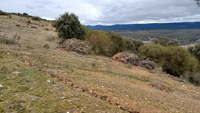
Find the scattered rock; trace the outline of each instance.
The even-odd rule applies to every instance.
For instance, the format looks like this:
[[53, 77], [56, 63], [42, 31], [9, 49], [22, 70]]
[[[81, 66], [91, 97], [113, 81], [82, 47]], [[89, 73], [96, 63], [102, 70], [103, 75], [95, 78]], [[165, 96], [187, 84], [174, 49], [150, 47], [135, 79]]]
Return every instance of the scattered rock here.
[[118, 53], [112, 57], [113, 60], [125, 63], [126, 65], [127, 63], [127, 56], [126, 58], [125, 54], [121, 53]]
[[166, 88], [165, 87], [162, 83], [154, 82], [149, 84], [150, 86], [162, 91]]
[[155, 68], [155, 63], [151, 61], [147, 60], [141, 60], [137, 55], [128, 53], [126, 52], [122, 52], [124, 53], [119, 53], [113, 56], [112, 59], [116, 61], [123, 62], [124, 64], [128, 64], [127, 63], [132, 65], [144, 67], [145, 68], [151, 70]]
[[107, 100], [108, 97], [106, 96], [101, 96], [101, 100], [105, 100], [103, 101]]
[[22, 72], [18, 72], [16, 71], [11, 74], [18, 75]]
[[51, 81], [49, 80], [46, 81], [49, 83], [51, 83]]
[[3, 88], [4, 86], [0, 84], [0, 88]]
[[62, 100], [65, 100], [66, 98], [67, 97], [62, 97]]
[[43, 47], [43, 48], [48, 49], [50, 49], [50, 46], [47, 44], [46, 43]]

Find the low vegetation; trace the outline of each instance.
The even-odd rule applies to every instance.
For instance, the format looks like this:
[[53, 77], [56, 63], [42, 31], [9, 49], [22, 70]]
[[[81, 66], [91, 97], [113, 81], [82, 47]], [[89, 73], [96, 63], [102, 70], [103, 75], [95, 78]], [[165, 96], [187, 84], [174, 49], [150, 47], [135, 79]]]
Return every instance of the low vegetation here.
[[166, 47], [159, 45], [145, 45], [139, 48], [139, 54], [144, 57], [148, 58], [156, 62], [161, 65], [162, 68], [165, 72], [173, 75], [179, 77], [184, 74], [184, 73], [189, 71], [190, 72], [196, 72], [198, 68], [198, 60], [193, 57], [186, 49], [180, 47], [176, 47], [170, 46], [172, 47]]
[[166, 37], [161, 37], [157, 39], [155, 39], [153, 40], [154, 44], [159, 44], [163, 46], [179, 46], [179, 44], [178, 40], [172, 39], [170, 39]]

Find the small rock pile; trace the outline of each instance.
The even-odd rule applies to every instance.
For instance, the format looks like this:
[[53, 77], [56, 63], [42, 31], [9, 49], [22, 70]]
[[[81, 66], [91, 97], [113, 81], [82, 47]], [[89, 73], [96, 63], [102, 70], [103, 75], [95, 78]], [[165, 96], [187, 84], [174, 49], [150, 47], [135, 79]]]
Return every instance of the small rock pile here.
[[137, 66], [140, 66], [145, 68], [151, 70], [155, 68], [155, 63], [151, 61], [147, 60], [141, 60], [137, 55], [124, 52], [125, 53], [118, 53], [112, 57], [113, 60], [121, 62], [125, 64], [129, 64]]

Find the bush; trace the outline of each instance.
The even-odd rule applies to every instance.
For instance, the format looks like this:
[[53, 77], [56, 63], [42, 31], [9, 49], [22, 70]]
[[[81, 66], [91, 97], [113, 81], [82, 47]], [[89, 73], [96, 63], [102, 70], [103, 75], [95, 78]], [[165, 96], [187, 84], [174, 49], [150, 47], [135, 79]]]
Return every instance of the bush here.
[[163, 60], [165, 56], [165, 48], [163, 46], [157, 45], [143, 45], [145, 46], [141, 46], [139, 49], [140, 58], [141, 57], [146, 58], [144, 59], [149, 58], [151, 60], [156, 62], [157, 63], [161, 63]]
[[125, 50], [130, 52], [134, 52], [135, 50], [135, 46], [133, 42], [132, 43], [132, 39], [128, 39], [124, 38], [125, 44]]
[[200, 85], [200, 73], [196, 73], [186, 72], [185, 74], [180, 77], [183, 79], [185, 79], [190, 82], [196, 85]]
[[126, 50], [125, 42], [123, 38], [120, 36], [113, 33], [108, 33], [109, 36], [111, 41], [112, 41], [112, 50], [111, 54], [113, 55], [117, 53], [122, 52]]
[[172, 39], [172, 40], [166, 37], [160, 37], [162, 38], [155, 39], [153, 40], [154, 44], [159, 44], [163, 46], [179, 46], [179, 44], [178, 40], [176, 40]]
[[14, 39], [10, 39], [7, 37], [0, 37], [0, 43], [5, 44], [17, 44], [17, 41]]
[[186, 49], [179, 47], [166, 47], [158, 45], [145, 45], [141, 47], [140, 46], [139, 51], [140, 55], [145, 56], [143, 57], [149, 58], [159, 64], [160, 64], [163, 70], [164, 71], [175, 76], [180, 77], [180, 75], [182, 75], [186, 72], [194, 72], [197, 70], [198, 66], [198, 61], [192, 56], [190, 54]]
[[65, 13], [62, 15], [57, 19], [55, 19], [57, 20], [53, 22], [53, 27], [55, 27], [58, 32], [58, 36], [63, 39], [70, 39], [72, 38], [83, 39], [83, 38], [85, 34], [85, 32], [79, 21], [77, 16], [75, 14], [71, 13], [72, 14], [66, 13]]
[[0, 10], [0, 15], [9, 15], [7, 13]]
[[112, 54], [112, 44], [113, 44], [110, 37], [104, 32], [102, 31], [91, 31], [87, 33], [86, 40], [92, 48], [92, 49], [95, 54], [102, 55], [111, 56]]
[[21, 15], [25, 16], [29, 16], [28, 13], [24, 13]]
[[194, 47], [190, 47], [189, 46], [188, 51], [200, 61], [200, 44], [195, 45]]
[[135, 51], [137, 52], [142, 45], [144, 45], [144, 43], [140, 40], [135, 40], [133, 39], [131, 40], [132, 42], [135, 46]]

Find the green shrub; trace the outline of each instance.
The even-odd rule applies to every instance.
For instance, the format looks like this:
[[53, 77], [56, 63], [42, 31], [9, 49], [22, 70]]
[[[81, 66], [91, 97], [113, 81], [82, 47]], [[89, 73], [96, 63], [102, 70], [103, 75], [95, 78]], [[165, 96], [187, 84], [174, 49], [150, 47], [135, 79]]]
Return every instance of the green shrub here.
[[166, 37], [161, 37], [157, 39], [155, 39], [153, 40], [154, 44], [159, 44], [163, 46], [179, 46], [179, 44], [178, 40], [172, 39], [172, 40]]
[[108, 33], [108, 37], [109, 35], [111, 42], [112, 40], [112, 50], [111, 54], [113, 55], [117, 53], [122, 52], [126, 50], [126, 47], [124, 39], [120, 36], [113, 33]]
[[28, 13], [24, 13], [21, 15], [25, 16], [29, 16]]
[[9, 15], [7, 13], [0, 10], [0, 15]]
[[192, 56], [191, 55], [186, 49], [179, 47], [169, 46], [171, 47], [166, 47], [159, 45], [145, 45], [141, 47], [140, 46], [139, 51], [140, 55], [150, 59], [156, 62], [161, 65], [161, 66], [163, 70], [164, 71], [168, 73], [178, 77], [186, 72], [196, 72], [196, 71], [198, 68], [198, 61]]
[[198, 66], [198, 61], [192, 56], [190, 54], [186, 49], [178, 47], [170, 47], [166, 48], [167, 50], [165, 54], [165, 60], [162, 66], [164, 72], [165, 70], [166, 72], [178, 77], [188, 71], [191, 72], [195, 72], [197, 70]]
[[58, 36], [63, 39], [69, 39], [73, 38], [82, 39], [84, 38], [85, 32], [79, 21], [77, 16], [75, 14], [71, 13], [72, 14], [66, 13], [65, 13], [62, 15], [57, 19], [56, 18], [56, 22], [55, 20], [52, 25], [54, 26], [52, 27], [55, 27], [58, 32]]
[[165, 48], [163, 46], [157, 45], [143, 45], [145, 46], [141, 46], [139, 49], [140, 58], [141, 57], [148, 58], [151, 60], [152, 60], [157, 63], [161, 63], [163, 60], [165, 56]]
[[180, 77], [183, 79], [185, 79], [190, 82], [196, 85], [200, 85], [200, 73], [196, 73], [186, 72], [185, 74]]
[[137, 52], [142, 45], [144, 45], [144, 43], [140, 40], [136, 40], [132, 39], [132, 42], [135, 46], [135, 51]]
[[135, 50], [135, 46], [133, 42], [132, 43], [132, 39], [130, 39], [124, 38], [125, 46], [125, 50], [130, 52], [134, 52]]
[[102, 31], [90, 31], [89, 33], [88, 31], [86, 38], [86, 42], [88, 42], [90, 46], [91, 46], [94, 53], [99, 55], [103, 55], [110, 56], [112, 55], [112, 44], [113, 44], [110, 37], [104, 32]]
[[194, 47], [190, 47], [189, 46], [188, 51], [200, 61], [200, 44], [196, 44]]

